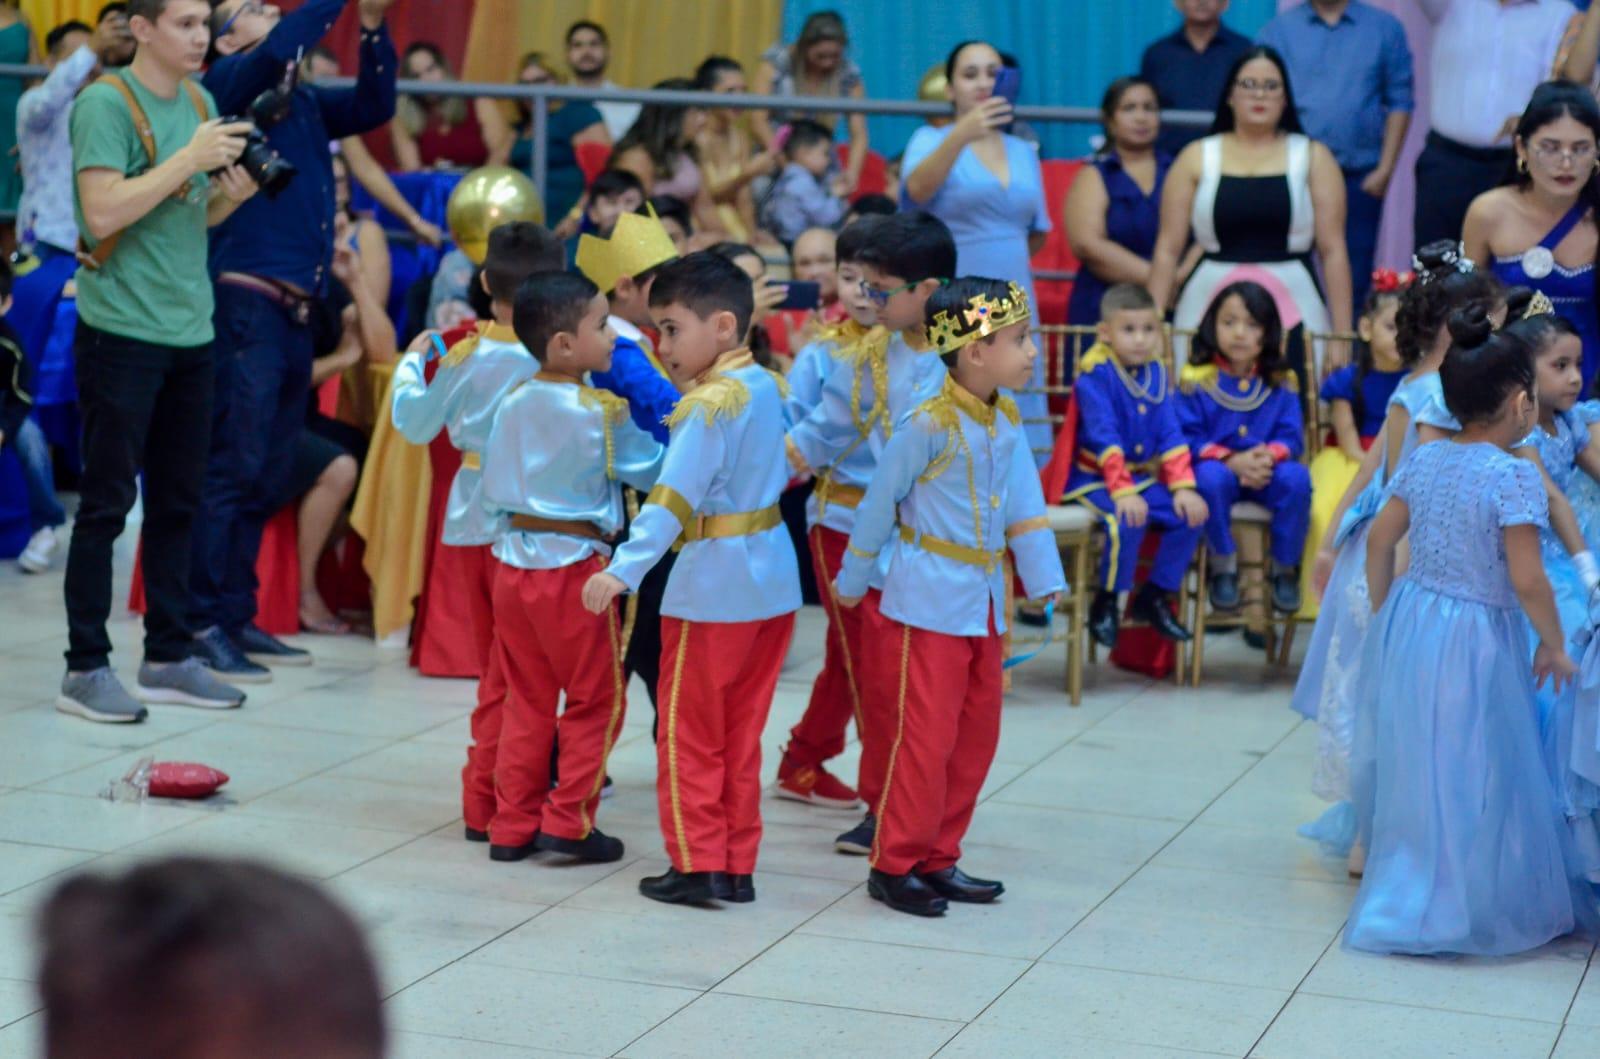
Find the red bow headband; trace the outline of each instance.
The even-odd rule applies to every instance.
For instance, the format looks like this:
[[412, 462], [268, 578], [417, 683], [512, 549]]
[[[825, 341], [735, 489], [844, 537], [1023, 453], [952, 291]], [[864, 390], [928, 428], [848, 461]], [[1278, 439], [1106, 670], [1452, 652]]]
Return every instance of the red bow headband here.
[[1391, 269], [1384, 268], [1373, 271], [1371, 279], [1371, 286], [1376, 293], [1387, 294], [1400, 292], [1408, 288], [1415, 280], [1415, 273], [1411, 272], [1398, 273]]

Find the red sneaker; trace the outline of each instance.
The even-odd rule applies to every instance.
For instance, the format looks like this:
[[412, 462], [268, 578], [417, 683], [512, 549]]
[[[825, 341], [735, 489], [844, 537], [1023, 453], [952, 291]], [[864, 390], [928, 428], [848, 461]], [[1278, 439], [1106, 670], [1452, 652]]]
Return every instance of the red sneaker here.
[[832, 775], [821, 766], [793, 766], [786, 753], [780, 764], [778, 780], [773, 792], [778, 797], [828, 808], [846, 810], [857, 809], [862, 804], [856, 791]]

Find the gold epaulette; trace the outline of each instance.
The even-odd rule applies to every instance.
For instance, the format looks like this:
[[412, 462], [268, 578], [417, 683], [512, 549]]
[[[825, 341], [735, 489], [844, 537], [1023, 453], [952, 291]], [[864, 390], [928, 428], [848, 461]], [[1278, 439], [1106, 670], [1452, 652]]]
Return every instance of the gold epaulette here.
[[1296, 394], [1300, 392], [1299, 378], [1291, 369], [1284, 369], [1274, 373], [1268, 381], [1271, 386]]
[[944, 449], [930, 461], [918, 480], [927, 483], [939, 477], [951, 465], [961, 446], [963, 440], [960, 425], [960, 411], [946, 393], [942, 391], [921, 404], [914, 414], [926, 416], [938, 430], [945, 434], [946, 442]]
[[457, 367], [476, 351], [482, 336], [474, 333], [463, 339], [450, 348], [446, 355], [441, 361], [441, 367]]
[[1212, 389], [1216, 387], [1220, 370], [1213, 364], [1204, 365], [1186, 364], [1180, 373], [1179, 388], [1183, 393], [1191, 395], [1203, 389]]
[[847, 316], [844, 320], [833, 322], [818, 322], [813, 326], [811, 342], [830, 342], [842, 346], [858, 337], [867, 330]]
[[720, 374], [681, 396], [673, 412], [666, 417], [665, 425], [670, 429], [686, 421], [698, 411], [703, 417], [706, 424], [711, 425], [719, 418], [737, 418], [749, 404], [750, 394], [744, 383], [729, 374]]
[[615, 446], [613, 428], [628, 418], [630, 409], [627, 400], [610, 392], [580, 385], [578, 392], [582, 406], [599, 409], [602, 414], [602, 430], [605, 455], [605, 471], [608, 479], [615, 479]]
[[1084, 374], [1103, 364], [1110, 363], [1113, 358], [1114, 354], [1109, 345], [1103, 342], [1098, 341], [1080, 355], [1078, 366], [1079, 373]]
[[841, 361], [858, 365], [887, 350], [890, 333], [880, 326], [862, 329], [849, 320], [850, 325], [856, 330], [841, 338], [835, 352], [835, 357]]

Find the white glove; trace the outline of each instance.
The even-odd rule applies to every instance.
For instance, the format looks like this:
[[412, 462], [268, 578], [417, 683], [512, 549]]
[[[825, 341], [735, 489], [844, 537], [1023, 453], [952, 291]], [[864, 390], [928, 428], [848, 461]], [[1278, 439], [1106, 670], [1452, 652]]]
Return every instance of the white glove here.
[[1572, 557], [1586, 593], [1593, 594], [1597, 586], [1600, 586], [1600, 563], [1597, 563], [1594, 553], [1588, 549], [1576, 554]]

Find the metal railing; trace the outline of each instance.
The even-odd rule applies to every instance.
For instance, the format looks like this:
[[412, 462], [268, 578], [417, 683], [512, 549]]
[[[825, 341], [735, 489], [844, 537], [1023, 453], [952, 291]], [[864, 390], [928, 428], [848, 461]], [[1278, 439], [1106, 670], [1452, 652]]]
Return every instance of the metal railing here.
[[[589, 88], [556, 84], [538, 85], [400, 80], [398, 86], [400, 93], [435, 96], [503, 99], [530, 103], [530, 133], [533, 150], [529, 174], [543, 199], [548, 185], [548, 123], [551, 101], [620, 102], [702, 107], [708, 109], [772, 110], [888, 116], [936, 117], [950, 114], [949, 105], [922, 101], [717, 93], [713, 92], [622, 88]], [[1098, 109], [1091, 107], [1020, 105], [1014, 110], [1017, 118], [1030, 122], [1082, 124], [1100, 124], [1102, 117]], [[1162, 123], [1180, 127], [1206, 127], [1214, 117], [1209, 112], [1163, 110]], [[49, 70], [44, 66], [24, 64], [0, 64], [0, 78], [42, 78]], [[343, 77], [317, 82], [328, 87], [355, 87], [355, 78]], [[1067, 278], [1039, 273], [1040, 278]]]

